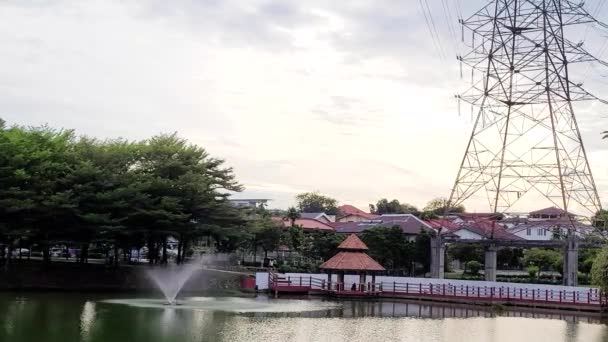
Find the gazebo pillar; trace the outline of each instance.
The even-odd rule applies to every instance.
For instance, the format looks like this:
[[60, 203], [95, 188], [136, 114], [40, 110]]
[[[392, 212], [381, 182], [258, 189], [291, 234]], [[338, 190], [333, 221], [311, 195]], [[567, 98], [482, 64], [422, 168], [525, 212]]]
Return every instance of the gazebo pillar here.
[[327, 289], [330, 290], [331, 290], [331, 274], [332, 276], [331, 270], [328, 270], [327, 275]]
[[374, 292], [375, 290], [375, 285], [376, 275], [374, 271], [372, 274], [372, 276], [371, 287]]
[[359, 291], [364, 292], [365, 290], [366, 279], [366, 275], [365, 271], [361, 271], [360, 273], [359, 280]]
[[344, 271], [339, 271], [337, 275], [337, 282], [338, 290], [344, 290]]

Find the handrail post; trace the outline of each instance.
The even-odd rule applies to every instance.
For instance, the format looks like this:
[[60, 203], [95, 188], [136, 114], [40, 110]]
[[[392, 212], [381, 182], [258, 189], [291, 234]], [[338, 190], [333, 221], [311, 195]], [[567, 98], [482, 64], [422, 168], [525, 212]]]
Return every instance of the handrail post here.
[[397, 292], [396, 291], [396, 283], [397, 282], [393, 281], [393, 293]]
[[406, 294], [409, 294], [409, 283], [406, 283]]
[[424, 293], [422, 291], [422, 283], [419, 283], [419, 294], [420, 294]]

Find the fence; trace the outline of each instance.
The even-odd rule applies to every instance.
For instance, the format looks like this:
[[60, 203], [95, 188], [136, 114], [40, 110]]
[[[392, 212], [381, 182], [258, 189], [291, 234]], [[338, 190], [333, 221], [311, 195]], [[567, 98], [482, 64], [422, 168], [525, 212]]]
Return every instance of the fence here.
[[449, 299], [472, 302], [489, 301], [516, 303], [567, 305], [604, 307], [607, 303], [605, 295], [598, 288], [574, 288], [570, 289], [560, 286], [546, 286], [537, 289], [536, 284], [528, 284], [504, 285], [496, 282], [494, 286], [483, 285], [441, 283], [384, 281], [361, 283], [357, 282], [347, 283], [332, 281], [311, 275], [282, 275], [270, 272], [268, 276], [268, 288], [272, 291], [311, 291], [331, 294], [348, 295], [377, 295], [426, 298]]

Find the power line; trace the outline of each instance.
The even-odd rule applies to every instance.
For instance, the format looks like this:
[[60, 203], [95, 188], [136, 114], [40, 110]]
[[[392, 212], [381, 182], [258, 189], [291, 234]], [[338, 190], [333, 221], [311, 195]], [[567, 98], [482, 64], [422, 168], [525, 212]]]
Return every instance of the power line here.
[[421, 8], [425, 21], [428, 30], [432, 40], [434, 47], [437, 51], [439, 56], [443, 63], [444, 61], [445, 63], [445, 59], [442, 52], [441, 45], [439, 41], [439, 38], [436, 33], [436, 30], [434, 30], [434, 22], [432, 25], [432, 18], [429, 19], [430, 13], [427, 14], [427, 9], [425, 9], [425, 5], [424, 5], [423, 1], [426, 2], [426, 0], [419, 0], [419, 4]]

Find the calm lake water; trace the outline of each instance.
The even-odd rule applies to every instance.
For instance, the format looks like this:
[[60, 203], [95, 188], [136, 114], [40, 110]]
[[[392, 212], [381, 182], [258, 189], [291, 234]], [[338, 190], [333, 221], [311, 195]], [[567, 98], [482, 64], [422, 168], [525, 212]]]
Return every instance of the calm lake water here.
[[255, 298], [213, 297], [193, 297], [181, 300], [183, 305], [175, 307], [164, 306], [159, 299], [126, 298], [114, 295], [51, 293], [0, 293], [0, 341], [21, 342], [112, 342], [117, 341], [140, 342], [177, 341], [181, 342], [204, 341], [352, 341], [473, 342], [544, 342], [591, 342], [608, 341], [608, 327], [597, 317], [555, 313], [508, 311], [497, 312], [487, 308], [428, 305], [414, 302], [323, 301], [319, 300], [272, 299], [262, 296]]

